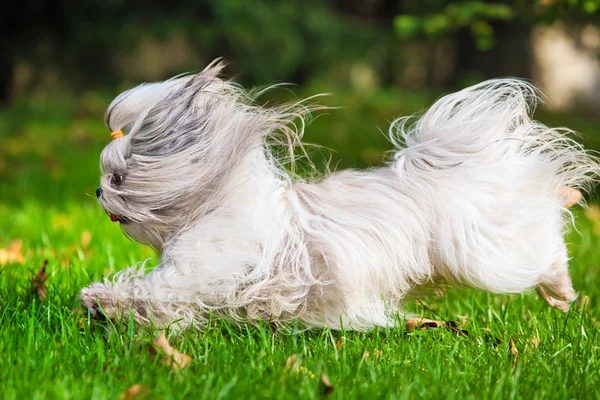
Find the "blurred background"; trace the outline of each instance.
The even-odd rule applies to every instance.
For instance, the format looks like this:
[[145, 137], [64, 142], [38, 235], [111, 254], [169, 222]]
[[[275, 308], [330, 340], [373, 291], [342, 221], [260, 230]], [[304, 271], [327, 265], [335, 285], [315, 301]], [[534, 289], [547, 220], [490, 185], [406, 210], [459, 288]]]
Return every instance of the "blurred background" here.
[[332, 162], [339, 167], [367, 167], [379, 163], [389, 146], [381, 132], [387, 130], [388, 123], [397, 116], [423, 111], [440, 95], [492, 77], [513, 76], [531, 80], [546, 93], [546, 105], [535, 116], [550, 125], [566, 125], [582, 133], [582, 140], [591, 147], [600, 149], [600, 0], [524, 0], [500, 1], [392, 0], [174, 0], [169, 2], [148, 0], [21, 0], [1, 15], [0, 102], [0, 198], [6, 205], [34, 201], [58, 206], [69, 202], [94, 203], [93, 193], [98, 181], [98, 155], [110, 138], [103, 124], [103, 110], [119, 92], [139, 83], [167, 78], [179, 73], [200, 70], [218, 56], [229, 62], [224, 74], [247, 87], [287, 81], [297, 85], [267, 95], [270, 101], [325, 92], [333, 94], [320, 102], [341, 108], [320, 115], [306, 131], [306, 140], [333, 149]]

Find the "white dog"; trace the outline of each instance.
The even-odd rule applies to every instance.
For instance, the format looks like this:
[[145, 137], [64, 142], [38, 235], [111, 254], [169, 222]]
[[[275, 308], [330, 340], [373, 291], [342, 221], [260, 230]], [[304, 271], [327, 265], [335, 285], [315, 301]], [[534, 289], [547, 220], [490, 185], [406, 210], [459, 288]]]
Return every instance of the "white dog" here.
[[[300, 144], [306, 115], [317, 107], [303, 102], [268, 108], [255, 105], [255, 94], [218, 77], [222, 67], [214, 64], [197, 75], [180, 76], [164, 82], [141, 85], [118, 96], [109, 107], [105, 119], [115, 138], [100, 156], [103, 174], [97, 195], [112, 221], [119, 221], [129, 236], [158, 250], [160, 265], [147, 275], [142, 268], [129, 268], [102, 282], [81, 290], [80, 301], [96, 317], [118, 318], [131, 312], [137, 322], [165, 327], [177, 321], [177, 327], [201, 327], [210, 313], [237, 321], [286, 321], [298, 319], [307, 327], [323, 326], [361, 330], [394, 324], [401, 312], [401, 301], [419, 284], [456, 283], [495, 293], [518, 293], [534, 289], [551, 305], [565, 311], [576, 297], [568, 271], [568, 256], [563, 237], [570, 219], [567, 206], [582, 199], [577, 189], [590, 189], [600, 172], [598, 160], [565, 135], [565, 130], [552, 129], [531, 120], [528, 114], [537, 94], [528, 84], [515, 80], [491, 80], [443, 97], [415, 122], [403, 117], [391, 124], [389, 137], [396, 148], [388, 165], [366, 171], [346, 170], [310, 182], [294, 175], [283, 164], [293, 162], [293, 147]], [[281, 157], [283, 143], [287, 156]]]

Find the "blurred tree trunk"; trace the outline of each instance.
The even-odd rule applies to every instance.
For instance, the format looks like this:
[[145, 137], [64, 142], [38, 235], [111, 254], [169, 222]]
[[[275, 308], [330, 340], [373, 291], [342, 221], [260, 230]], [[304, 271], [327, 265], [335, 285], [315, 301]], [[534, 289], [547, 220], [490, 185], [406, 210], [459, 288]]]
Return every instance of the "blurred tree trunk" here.
[[487, 51], [482, 51], [477, 48], [476, 43], [469, 28], [460, 29], [457, 39], [457, 66], [455, 75], [454, 84], [458, 84], [462, 81], [472, 79], [478, 80], [509, 76], [523, 78], [531, 78], [532, 63], [530, 47], [531, 27], [517, 21], [499, 22], [491, 23], [494, 30], [496, 41], [494, 47]]

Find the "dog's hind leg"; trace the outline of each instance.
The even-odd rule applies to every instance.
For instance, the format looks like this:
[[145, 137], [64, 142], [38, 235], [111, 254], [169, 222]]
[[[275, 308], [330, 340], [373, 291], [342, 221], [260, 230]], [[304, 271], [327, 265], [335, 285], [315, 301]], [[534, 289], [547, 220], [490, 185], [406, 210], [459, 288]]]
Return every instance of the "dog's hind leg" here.
[[557, 262], [551, 266], [551, 267], [547, 274], [543, 276], [542, 281], [536, 290], [539, 295], [551, 306], [565, 312], [569, 311], [569, 304], [577, 298], [577, 295], [572, 286], [572, 282], [568, 270], [568, 266], [567, 262]]
[[[566, 247], [562, 251], [563, 255], [550, 268], [548, 272], [542, 277], [542, 281], [536, 289], [538, 294], [551, 306], [565, 312], [569, 310], [569, 303], [576, 299], [577, 295], [572, 286], [572, 282], [568, 269], [568, 260]], [[582, 200], [582, 195], [580, 191], [570, 187], [564, 186], [559, 188], [559, 194], [562, 198], [564, 207], [569, 208]]]

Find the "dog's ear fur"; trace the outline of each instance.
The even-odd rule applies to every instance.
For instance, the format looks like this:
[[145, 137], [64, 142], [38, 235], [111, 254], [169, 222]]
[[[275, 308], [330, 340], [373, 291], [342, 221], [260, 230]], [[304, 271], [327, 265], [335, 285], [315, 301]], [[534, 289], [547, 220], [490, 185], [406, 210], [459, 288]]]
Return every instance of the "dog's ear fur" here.
[[198, 74], [188, 74], [180, 75], [162, 82], [150, 83], [144, 83], [122, 93], [113, 100], [107, 109], [105, 116], [105, 122], [107, 127], [112, 131], [120, 130], [124, 129], [128, 134], [133, 126], [134, 122], [138, 120], [161, 102], [172, 96], [176, 92], [184, 88], [192, 81], [198, 83], [202, 81], [212, 81], [217, 80], [226, 64], [217, 59]]
[[122, 93], [113, 100], [107, 109], [105, 116], [105, 122], [108, 128], [112, 131], [123, 129], [129, 130], [132, 124], [144, 113], [153, 107], [160, 101], [167, 97], [170, 93], [178, 87], [184, 84], [185, 77], [177, 77], [166, 81], [154, 83], [144, 83]]
[[217, 79], [211, 74], [198, 73], [200, 74], [187, 77], [182, 85], [174, 89], [162, 100], [157, 103], [149, 110], [145, 114], [143, 119], [139, 119], [131, 129], [130, 136], [131, 147], [137, 155], [162, 156], [180, 151], [189, 147], [202, 136], [205, 131], [210, 115], [211, 104], [218, 99], [211, 95], [212, 90], [208, 87]]

